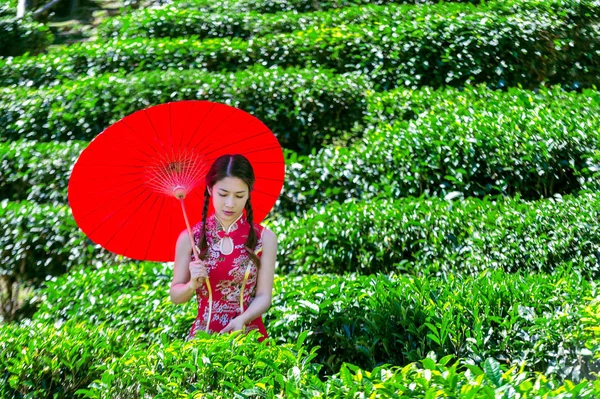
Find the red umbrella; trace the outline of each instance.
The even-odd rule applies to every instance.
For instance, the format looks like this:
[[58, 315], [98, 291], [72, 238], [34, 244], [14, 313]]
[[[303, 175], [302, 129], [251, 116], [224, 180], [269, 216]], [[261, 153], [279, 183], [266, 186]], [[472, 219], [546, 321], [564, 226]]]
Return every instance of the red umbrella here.
[[[176, 241], [180, 232], [187, 227], [191, 241], [192, 235], [187, 216], [192, 223], [200, 221], [205, 191], [204, 178], [212, 162], [221, 155], [239, 153], [248, 158], [254, 169], [256, 181], [251, 198], [255, 222], [259, 223], [270, 212], [282, 189], [285, 170], [283, 154], [278, 141], [268, 127], [255, 117], [239, 109], [223, 104], [205, 101], [180, 101], [151, 107], [134, 113], [115, 123], [93, 139], [80, 155], [73, 168], [68, 187], [68, 199], [75, 220], [83, 232], [94, 242], [114, 253], [138, 260], [173, 261]], [[209, 213], [215, 212], [211, 204]]]

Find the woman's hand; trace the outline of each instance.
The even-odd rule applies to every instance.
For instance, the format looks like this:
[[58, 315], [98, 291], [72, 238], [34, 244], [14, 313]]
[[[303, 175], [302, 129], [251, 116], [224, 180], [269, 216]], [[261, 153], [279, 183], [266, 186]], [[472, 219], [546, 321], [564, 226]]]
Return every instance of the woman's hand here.
[[204, 282], [208, 277], [208, 273], [204, 263], [202, 260], [200, 260], [189, 262], [189, 269], [191, 277], [190, 280], [190, 285], [195, 289], [199, 288]]
[[242, 330], [244, 329], [245, 325], [244, 321], [242, 320], [240, 316], [238, 316], [230, 321], [228, 325], [223, 329], [219, 332], [223, 333], [235, 331]]

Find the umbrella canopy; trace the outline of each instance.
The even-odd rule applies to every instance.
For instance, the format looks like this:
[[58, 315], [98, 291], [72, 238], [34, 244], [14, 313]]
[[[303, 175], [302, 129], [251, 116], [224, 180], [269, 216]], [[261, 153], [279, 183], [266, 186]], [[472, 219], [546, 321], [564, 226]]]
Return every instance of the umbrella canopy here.
[[[206, 191], [204, 179], [213, 161], [223, 154], [243, 154], [253, 166], [256, 180], [251, 196], [255, 222], [259, 223], [272, 209], [282, 189], [285, 172], [285, 162], [280, 144], [268, 127], [255, 117], [239, 109], [224, 104], [206, 101], [181, 101], [158, 105], [134, 113], [120, 120], [99, 134], [81, 153], [72, 170], [68, 190], [69, 203], [75, 220], [83, 232], [94, 242], [114, 253], [138, 260], [174, 261], [176, 239], [186, 227], [180, 197], [185, 197], [185, 208], [192, 224], [200, 221]], [[209, 214], [215, 211], [211, 204]]]

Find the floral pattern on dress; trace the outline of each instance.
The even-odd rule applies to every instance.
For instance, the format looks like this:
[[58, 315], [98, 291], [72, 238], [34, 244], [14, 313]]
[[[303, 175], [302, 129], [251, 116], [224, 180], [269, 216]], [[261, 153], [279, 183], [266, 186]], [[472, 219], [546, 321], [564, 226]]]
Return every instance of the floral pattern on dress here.
[[[213, 303], [208, 332], [212, 333], [219, 332], [234, 318], [241, 314], [240, 303], [240, 293], [246, 272], [249, 269], [249, 274], [243, 291], [243, 305], [245, 311], [251, 303], [256, 295], [257, 268], [246, 251], [245, 244], [250, 226], [244, 215], [230, 225], [229, 235], [233, 242], [233, 252], [229, 254], [222, 254], [219, 249], [219, 231], [224, 231], [223, 227], [214, 214], [206, 219], [206, 237], [208, 246], [205, 261], [212, 289]], [[198, 315], [191, 328], [186, 340], [192, 340], [197, 330], [206, 330], [209, 304], [207, 286], [204, 284], [197, 289]], [[264, 339], [267, 335], [261, 316], [246, 325], [246, 331], [257, 329], [261, 331]], [[254, 224], [257, 241], [255, 252], [259, 258], [262, 251], [262, 234], [264, 227], [258, 224]], [[193, 232], [196, 246], [199, 247], [202, 230], [202, 221], [193, 226]], [[193, 254], [191, 259], [196, 260]]]

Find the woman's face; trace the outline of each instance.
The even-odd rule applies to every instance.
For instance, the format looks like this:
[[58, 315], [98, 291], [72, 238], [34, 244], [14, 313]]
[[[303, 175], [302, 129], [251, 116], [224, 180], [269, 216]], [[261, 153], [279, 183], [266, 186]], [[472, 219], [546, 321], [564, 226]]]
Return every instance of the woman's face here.
[[248, 187], [244, 181], [236, 177], [225, 177], [225, 178], [215, 183], [212, 189], [211, 195], [216, 214], [219, 219], [225, 222], [233, 222], [242, 214], [246, 203], [249, 197], [249, 192]]

